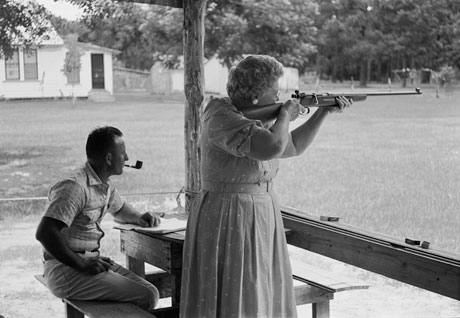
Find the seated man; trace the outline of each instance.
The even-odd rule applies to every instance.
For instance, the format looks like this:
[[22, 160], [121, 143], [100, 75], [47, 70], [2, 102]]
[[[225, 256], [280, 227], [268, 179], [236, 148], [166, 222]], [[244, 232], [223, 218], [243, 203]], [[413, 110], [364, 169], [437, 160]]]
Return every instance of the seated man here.
[[124, 164], [128, 159], [121, 131], [113, 127], [104, 127], [93, 130], [88, 137], [86, 147], [87, 163], [72, 175], [55, 184], [49, 191], [49, 204], [36, 232], [36, 237], [44, 247], [44, 275], [49, 289], [56, 297], [85, 300], [98, 300], [131, 302], [146, 310], [152, 310], [160, 299], [157, 288], [145, 280], [114, 262], [110, 258], [99, 255], [100, 241], [104, 235], [100, 224], [106, 212], [111, 213], [118, 222], [138, 224], [142, 226], [156, 226], [161, 222], [158, 214], [148, 212], [143, 214], [124, 201], [108, 178], [113, 175], [122, 175]]

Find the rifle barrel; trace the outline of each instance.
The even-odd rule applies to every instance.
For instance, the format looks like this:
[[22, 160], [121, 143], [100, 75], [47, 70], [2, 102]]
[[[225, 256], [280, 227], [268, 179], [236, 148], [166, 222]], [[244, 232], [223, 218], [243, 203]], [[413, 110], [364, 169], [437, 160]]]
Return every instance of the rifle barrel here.
[[379, 92], [363, 93], [364, 95], [371, 96], [377, 96], [396, 95], [415, 95], [422, 94], [422, 92], [420, 88], [415, 88], [415, 90], [413, 91], [409, 91], [391, 92]]
[[[300, 104], [307, 108], [312, 107], [325, 107], [337, 105], [335, 97], [340, 96], [351, 98], [355, 101], [362, 101], [366, 100], [367, 96], [379, 96], [410, 95], [418, 95], [422, 93], [420, 88], [417, 88], [413, 91], [386, 92], [356, 93], [328, 94], [311, 94], [299, 93], [298, 89], [291, 97], [300, 99]], [[258, 106], [241, 109], [239, 110], [244, 113], [247, 118], [254, 119], [258, 119], [263, 121], [275, 119], [278, 115], [280, 108], [284, 103], [278, 103], [262, 107]]]

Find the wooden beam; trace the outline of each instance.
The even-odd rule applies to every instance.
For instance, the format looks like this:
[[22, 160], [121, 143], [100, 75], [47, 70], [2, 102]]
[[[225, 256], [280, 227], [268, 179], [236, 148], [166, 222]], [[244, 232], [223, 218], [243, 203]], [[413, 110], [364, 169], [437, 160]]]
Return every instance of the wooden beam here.
[[379, 234], [357, 228], [338, 222], [328, 222], [320, 221], [319, 217], [310, 215], [288, 207], [282, 207], [284, 226], [292, 231], [288, 232], [287, 240], [289, 244], [326, 256], [405, 283], [455, 299], [460, 300], [460, 255], [432, 249], [424, 249], [405, 244], [403, 240], [399, 240]]
[[172, 7], [179, 8], [183, 8], [183, 0], [118, 0], [116, 1], [125, 2], [142, 3], [146, 4], [159, 5]]
[[303, 284], [301, 285], [295, 285], [294, 287], [296, 306], [321, 302], [331, 300], [335, 297], [333, 292], [326, 291], [320, 288], [313, 286]]
[[201, 184], [200, 164], [201, 158], [201, 150], [198, 142], [201, 131], [201, 124], [202, 110], [204, 103], [204, 38], [205, 34], [204, 24], [206, 4], [206, 0], [184, 0], [184, 90], [186, 98], [185, 107], [185, 125], [184, 129], [185, 145], [186, 165], [185, 169], [186, 173], [186, 212], [189, 212], [190, 204], [195, 193], [199, 191]]

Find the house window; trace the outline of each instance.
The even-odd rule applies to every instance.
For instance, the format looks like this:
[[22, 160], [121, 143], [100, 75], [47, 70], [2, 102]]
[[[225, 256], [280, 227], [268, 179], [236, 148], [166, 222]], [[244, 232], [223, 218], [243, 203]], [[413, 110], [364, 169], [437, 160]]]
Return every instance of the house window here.
[[20, 78], [19, 57], [19, 51], [16, 49], [11, 57], [5, 61], [6, 79], [7, 80], [19, 80]]
[[67, 75], [67, 80], [68, 84], [79, 84], [80, 82], [80, 69], [74, 69], [72, 70]]
[[35, 49], [29, 49], [24, 51], [24, 76], [25, 80], [37, 80], [38, 78], [38, 73], [37, 54], [37, 50]]

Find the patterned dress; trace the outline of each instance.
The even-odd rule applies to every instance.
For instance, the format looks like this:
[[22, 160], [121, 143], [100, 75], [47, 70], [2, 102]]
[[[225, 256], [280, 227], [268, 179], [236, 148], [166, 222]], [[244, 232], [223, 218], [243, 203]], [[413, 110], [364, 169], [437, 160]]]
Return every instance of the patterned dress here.
[[272, 179], [276, 176], [278, 169], [278, 160], [262, 161], [254, 160], [244, 156], [250, 149], [251, 137], [259, 130], [264, 128], [260, 121], [246, 119], [226, 98], [212, 100], [204, 112], [201, 141], [202, 157], [201, 169], [202, 175], [202, 189], [193, 201], [188, 223], [184, 248], [182, 281], [181, 318], [284, 317], [296, 317], [295, 299], [292, 282], [291, 270], [281, 214], [276, 197], [272, 190]]

